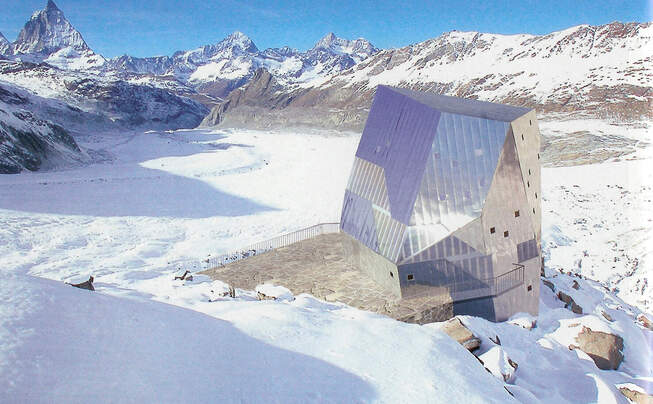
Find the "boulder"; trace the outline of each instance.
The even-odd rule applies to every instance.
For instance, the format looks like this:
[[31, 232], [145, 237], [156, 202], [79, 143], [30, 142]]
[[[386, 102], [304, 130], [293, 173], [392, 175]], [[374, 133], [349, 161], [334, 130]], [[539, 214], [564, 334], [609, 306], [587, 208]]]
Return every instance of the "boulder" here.
[[192, 281], [192, 276], [190, 271], [188, 270], [186, 270], [182, 273], [180, 270], [174, 278], [174, 280], [187, 280]]
[[462, 323], [459, 318], [455, 317], [445, 322], [442, 328], [444, 332], [459, 343], [465, 348], [471, 352], [479, 348], [482, 341], [477, 337], [466, 327]]
[[70, 283], [71, 286], [75, 287], [92, 291], [95, 291], [93, 284], [94, 280], [93, 276], [90, 276], [88, 280], [80, 283]]
[[623, 359], [623, 339], [621, 336], [599, 331], [594, 331], [584, 325], [582, 330], [576, 338], [577, 344], [569, 347], [572, 349], [579, 349], [592, 358], [598, 368], [605, 370], [617, 370]]
[[613, 322], [613, 320], [612, 316], [605, 311], [601, 311], [602, 316], [607, 320], [611, 322]]
[[653, 331], [653, 321], [643, 314], [639, 314], [637, 317], [638, 322], [642, 325], [648, 329]]
[[573, 312], [577, 314], [582, 314], [583, 310], [581, 306], [577, 305], [572, 297], [561, 291], [559, 291], [557, 295], [558, 298], [566, 304], [565, 307], [570, 309]]
[[543, 284], [551, 289], [551, 291], [555, 293], [555, 287], [553, 283], [545, 279], [542, 279]]
[[478, 357], [478, 358], [487, 370], [500, 380], [508, 383], [514, 380], [514, 374], [518, 367], [516, 363], [510, 359], [504, 349], [500, 346], [494, 346], [489, 350]]
[[620, 392], [632, 402], [639, 404], [653, 404], [653, 396], [648, 394], [640, 387], [630, 383], [618, 385], [617, 386]]
[[578, 290], [580, 287], [579, 283], [575, 280], [574, 279], [572, 286], [572, 288]]

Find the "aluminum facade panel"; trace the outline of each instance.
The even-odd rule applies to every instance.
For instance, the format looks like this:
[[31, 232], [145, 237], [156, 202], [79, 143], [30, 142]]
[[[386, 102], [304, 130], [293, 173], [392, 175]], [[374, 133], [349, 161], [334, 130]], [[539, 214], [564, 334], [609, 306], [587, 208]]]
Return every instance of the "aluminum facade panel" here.
[[387, 194], [387, 188], [385, 182], [385, 175], [381, 167], [360, 158], [355, 158], [347, 189], [361, 197], [370, 201], [374, 204], [386, 210], [389, 210], [389, 202]]
[[[527, 108], [515, 107], [508, 105], [488, 102], [471, 99], [448, 96], [438, 94], [431, 92], [422, 92], [414, 91], [403, 88], [398, 88], [392, 87], [394, 91], [398, 92], [440, 111], [449, 113], [495, 120], [507, 122], [511, 122], [532, 110]], [[380, 85], [378, 88], [385, 87]]]
[[429, 155], [440, 117], [440, 112], [388, 88], [379, 85], [355, 156], [383, 167], [392, 217], [404, 224], [408, 224], [421, 181], [425, 164]]
[[351, 192], [346, 189], [341, 218], [341, 229], [365, 245], [373, 251], [378, 252], [379, 248], [373, 211], [372, 203]]
[[406, 244], [405, 252], [422, 250], [479, 217], [493, 177], [509, 126], [509, 123], [446, 113], [442, 113], [424, 173], [411, 217]]

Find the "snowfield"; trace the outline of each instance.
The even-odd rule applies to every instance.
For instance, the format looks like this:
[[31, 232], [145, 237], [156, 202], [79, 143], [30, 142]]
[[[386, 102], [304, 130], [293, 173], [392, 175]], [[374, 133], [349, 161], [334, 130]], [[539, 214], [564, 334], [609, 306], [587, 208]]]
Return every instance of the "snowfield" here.
[[[519, 365], [508, 382], [493, 376], [476, 359], [434, 325], [409, 325], [343, 305], [319, 301], [308, 295], [287, 296], [277, 301], [257, 301], [255, 291], [237, 290], [235, 299], [225, 296], [226, 285], [195, 274], [193, 281], [172, 280], [179, 267], [200, 269], [202, 259], [313, 224], [338, 221], [343, 195], [359, 137], [355, 134], [318, 131], [275, 132], [190, 130], [79, 138], [80, 147], [93, 148], [104, 158], [93, 165], [65, 170], [0, 176], [0, 402], [390, 402], [510, 402], [514, 398], [521, 402], [627, 402], [615, 386], [629, 382], [653, 394], [653, 333], [635, 321], [642, 310], [651, 313], [651, 188], [650, 157], [643, 152], [637, 160], [624, 159], [595, 165], [543, 169], [543, 242], [548, 279], [583, 306], [584, 315], [573, 314], [543, 285], [538, 325], [531, 330], [521, 328], [529, 319], [496, 324], [468, 316], [461, 320], [482, 339], [481, 354], [500, 362], [506, 355]], [[624, 361], [618, 371], [600, 371], [585, 353], [567, 348], [584, 325], [620, 334], [624, 339]], [[95, 278], [96, 293], [73, 288], [59, 281], [75, 281], [91, 273]], [[503, 352], [491, 351], [493, 337], [500, 336]], [[597, 282], [567, 275], [571, 270]], [[486, 365], [500, 372], [505, 362]], [[279, 291], [268, 284], [259, 291]], [[571, 288], [576, 279], [581, 289]], [[613, 288], [615, 297], [602, 286]]]

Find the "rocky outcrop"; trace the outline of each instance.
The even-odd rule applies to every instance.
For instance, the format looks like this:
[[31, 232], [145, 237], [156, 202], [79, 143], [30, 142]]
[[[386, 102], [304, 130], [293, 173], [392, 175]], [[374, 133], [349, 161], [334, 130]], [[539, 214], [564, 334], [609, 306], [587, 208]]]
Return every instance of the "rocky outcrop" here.
[[632, 402], [638, 404], [653, 404], [653, 396], [648, 394], [642, 389], [638, 386], [635, 386], [631, 384], [625, 384], [623, 385], [619, 385], [617, 386], [620, 392]]
[[577, 304], [576, 303], [572, 297], [561, 291], [559, 291], [557, 295], [558, 299], [559, 299], [565, 303], [565, 307], [570, 309], [573, 313], [580, 314], [584, 313], [582, 307]]
[[[258, 69], [248, 84], [230, 93], [224, 101], [216, 105], [200, 124], [201, 127], [214, 126], [221, 124], [237, 126], [248, 125], [263, 128], [271, 126], [270, 111], [285, 108], [294, 98], [303, 94], [302, 89], [290, 94], [283, 92], [284, 88], [265, 68]], [[235, 113], [231, 113], [233, 109], [238, 111]], [[230, 118], [225, 122], [226, 117]]]
[[71, 131], [81, 132], [98, 131], [111, 131], [123, 129], [134, 129], [153, 130], [191, 128], [197, 127], [209, 110], [201, 104], [186, 97], [176, 95], [173, 91], [149, 85], [137, 84], [112, 77], [108, 78], [90, 74], [57, 69], [47, 65], [13, 61], [0, 61], [0, 77], [4, 82], [17, 84], [28, 89], [30, 93], [19, 91], [28, 102], [21, 108], [33, 111], [37, 109], [40, 118], [49, 120]]
[[646, 315], [642, 314], [639, 314], [637, 317], [637, 321], [642, 325], [648, 329], [652, 331], [653, 331], [653, 320], [649, 319]]
[[617, 370], [623, 359], [623, 338], [620, 336], [599, 331], [594, 331], [589, 328], [584, 326], [576, 338], [577, 344], [569, 347], [572, 349], [579, 349], [590, 356], [598, 368], [605, 370]]
[[477, 337], [466, 327], [462, 323], [459, 318], [455, 317], [445, 322], [441, 330], [459, 343], [465, 348], [471, 352], [479, 348], [481, 344], [481, 340]]
[[93, 291], [95, 291], [95, 289], [93, 285], [94, 280], [94, 276], [90, 276], [89, 279], [83, 282], [77, 283], [71, 283], [70, 285], [77, 288]]
[[36, 171], [44, 165], [55, 166], [64, 162], [79, 161], [83, 160], [81, 150], [73, 138], [64, 128], [49, 121], [37, 117], [32, 113], [21, 108], [30, 105], [26, 98], [3, 87], [0, 87], [0, 174], [12, 174], [25, 170]]
[[551, 291], [555, 293], [555, 287], [553, 283], [545, 279], [542, 279], [543, 284], [548, 287]]

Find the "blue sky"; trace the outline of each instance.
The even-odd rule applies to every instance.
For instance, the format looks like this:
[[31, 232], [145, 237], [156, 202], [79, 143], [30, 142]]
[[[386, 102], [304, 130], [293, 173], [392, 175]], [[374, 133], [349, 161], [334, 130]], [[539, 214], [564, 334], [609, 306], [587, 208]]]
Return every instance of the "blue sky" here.
[[[308, 49], [320, 38], [330, 31], [343, 38], [365, 37], [380, 48], [399, 47], [432, 38], [451, 30], [491, 32], [504, 34], [521, 33], [543, 34], [581, 24], [597, 25], [617, 21], [651, 21], [651, 0], [591, 0], [562, 1], [544, 0], [510, 0], [493, 2], [487, 0], [451, 1], [404, 1], [398, 0], [354, 1], [314, 1], [174, 0], [122, 0], [118, 1], [96, 0], [54, 0], [57, 5], [95, 51], [109, 57], [126, 53], [136, 56], [171, 55], [175, 50], [190, 49], [209, 43], [215, 43], [237, 29], [248, 35], [260, 49], [287, 45], [302, 50]], [[0, 0], [0, 31], [12, 42], [24, 24], [35, 10], [44, 8], [47, 0]]]

